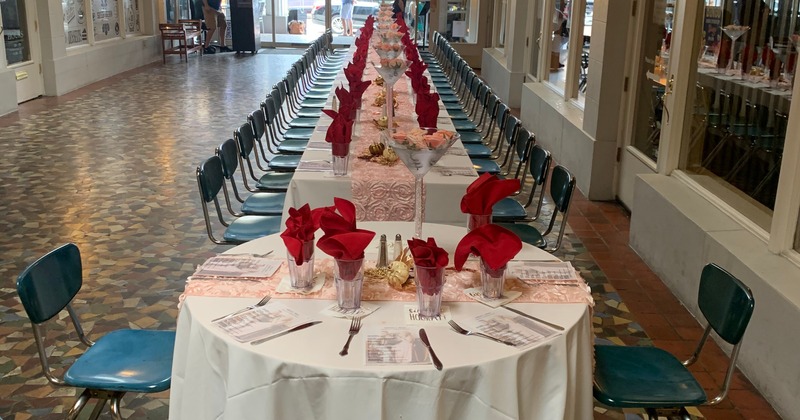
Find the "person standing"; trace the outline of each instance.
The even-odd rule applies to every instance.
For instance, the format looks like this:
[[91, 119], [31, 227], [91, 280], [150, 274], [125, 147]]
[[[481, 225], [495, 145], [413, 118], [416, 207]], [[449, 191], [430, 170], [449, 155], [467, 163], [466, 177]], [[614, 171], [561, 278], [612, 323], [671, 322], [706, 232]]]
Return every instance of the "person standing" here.
[[343, 26], [343, 31], [345, 36], [353, 36], [353, 27], [352, 16], [354, 4], [354, 0], [342, 0], [341, 9], [341, 18]]
[[221, 0], [203, 0], [203, 11], [207, 32], [205, 40], [204, 51], [205, 54], [213, 54], [216, 52], [214, 48], [210, 46], [212, 40], [215, 33], [217, 33], [219, 38], [219, 47], [221, 51], [228, 52], [233, 51], [225, 45], [225, 37], [227, 26], [225, 14], [220, 11], [221, 7]]
[[393, 5], [393, 14], [395, 17], [403, 15], [405, 10], [405, 0], [394, 0]]

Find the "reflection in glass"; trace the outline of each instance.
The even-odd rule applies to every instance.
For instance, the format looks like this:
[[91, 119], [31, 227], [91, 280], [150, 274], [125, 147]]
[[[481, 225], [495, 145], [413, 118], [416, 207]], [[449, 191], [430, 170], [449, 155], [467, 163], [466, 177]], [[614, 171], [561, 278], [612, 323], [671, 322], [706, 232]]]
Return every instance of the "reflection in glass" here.
[[[582, 105], [585, 100], [585, 92], [588, 81], [589, 51], [593, 13], [593, 0], [588, 0], [585, 4], [585, 10], [574, 9], [572, 0], [555, 0], [552, 13], [550, 37], [550, 60], [548, 82], [563, 92], [566, 84], [567, 67], [572, 62], [579, 66], [577, 85], [578, 89], [577, 102]], [[578, 36], [581, 40], [581, 50], [577, 52], [570, 51], [569, 46], [570, 37]], [[580, 19], [584, 20], [582, 33], [575, 33], [572, 27], [580, 27]]]
[[447, 0], [447, 23], [445, 37], [452, 42], [473, 43], [477, 42], [479, 28], [478, 21], [480, 6], [480, 0]]
[[[725, 3], [714, 6], [706, 6], [702, 23], [704, 36], [699, 46], [691, 134], [682, 144], [682, 165], [693, 179], [766, 230], [770, 227], [776, 195], [792, 93], [793, 76], [797, 55], [792, 43], [792, 35], [798, 32], [797, 19], [786, 19], [789, 14], [797, 15], [798, 0], [769, 2], [739, 2], [735, 5]], [[739, 27], [751, 27], [744, 35], [727, 37], [719, 34]], [[727, 71], [717, 70], [728, 67]]]
[[87, 43], [87, 33], [86, 18], [84, 10], [84, 2], [80, 0], [62, 0], [62, 5], [64, 16], [64, 29], [67, 47], [84, 44]]
[[11, 65], [31, 60], [29, 40], [27, 36], [27, 25], [24, 0], [7, 0], [0, 3], [0, 14], [2, 18], [3, 35], [6, 53], [7, 64]]

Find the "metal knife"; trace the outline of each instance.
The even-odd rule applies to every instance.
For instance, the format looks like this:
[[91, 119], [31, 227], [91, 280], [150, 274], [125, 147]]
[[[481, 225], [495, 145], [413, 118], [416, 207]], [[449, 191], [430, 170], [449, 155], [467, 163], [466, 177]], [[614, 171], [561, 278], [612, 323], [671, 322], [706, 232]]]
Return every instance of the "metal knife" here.
[[251, 345], [257, 345], [281, 336], [310, 327], [311, 326], [321, 323], [323, 321], [312, 321], [297, 326], [272, 336], [256, 340], [251, 342]]
[[500, 306], [510, 311], [522, 316], [536, 321], [543, 324], [560, 331], [564, 331], [566, 329], [561, 326], [544, 320], [531, 315], [510, 307], [506, 306]]
[[432, 359], [432, 361], [436, 369], [441, 371], [443, 368], [442, 362], [439, 359], [435, 353], [431, 345], [426, 332], [423, 327], [419, 331], [419, 336], [423, 343], [425, 344]]

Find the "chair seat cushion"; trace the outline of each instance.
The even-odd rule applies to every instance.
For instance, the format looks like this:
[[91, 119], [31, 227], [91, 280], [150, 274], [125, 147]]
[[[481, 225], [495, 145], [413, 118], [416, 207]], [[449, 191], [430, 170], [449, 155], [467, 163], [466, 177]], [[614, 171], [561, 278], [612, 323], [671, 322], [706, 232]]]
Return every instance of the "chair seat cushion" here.
[[524, 242], [543, 249], [547, 244], [545, 240], [537, 229], [527, 224], [517, 223], [496, 223], [499, 225], [513, 232]]
[[473, 132], [459, 132], [461, 138], [461, 142], [466, 145], [467, 144], [483, 144], [482, 134], [477, 132], [471, 131]]
[[479, 174], [488, 173], [492, 174], [496, 174], [500, 173], [501, 169], [499, 165], [494, 160], [482, 159], [472, 159], [472, 163], [474, 168]]
[[[440, 94], [440, 98], [444, 104], [458, 104], [459, 100], [457, 96], [453, 94]], [[460, 104], [458, 108], [461, 108]]]
[[453, 119], [453, 125], [457, 131], [476, 131], [477, 127], [472, 121], [466, 120], [457, 119]]
[[322, 114], [322, 108], [302, 108], [296, 112], [297, 116], [303, 118], [319, 118]]
[[284, 193], [272, 193], [267, 192], [263, 193], [255, 193], [246, 198], [241, 207], [242, 212], [249, 215], [281, 215], [283, 211], [283, 206], [286, 194]]
[[302, 103], [301, 104], [302, 107], [307, 108], [322, 108], [325, 106], [327, 99], [322, 99], [313, 98], [309, 99], [304, 99]]
[[705, 392], [686, 368], [670, 353], [655, 347], [635, 347], [599, 345], [594, 347], [596, 361], [594, 397], [603, 404], [615, 407], [659, 408], [689, 406], [695, 406], [706, 402]]
[[495, 204], [492, 209], [492, 218], [496, 221], [501, 221], [505, 220], [507, 221], [523, 219], [527, 217], [527, 212], [523, 205], [513, 198], [506, 197]]
[[314, 128], [290, 128], [283, 133], [282, 138], [285, 140], [308, 140], [314, 132]]
[[326, 89], [328, 90], [322, 91], [318, 91], [312, 90], [310, 91], [304, 96], [306, 100], [317, 99], [323, 99], [327, 100], [327, 99], [330, 94], [330, 88]]
[[281, 228], [281, 215], [273, 216], [243, 216], [238, 218], [231, 222], [230, 226], [226, 230], [223, 236], [224, 240], [233, 243], [244, 243], [254, 239], [280, 232]]
[[445, 108], [449, 111], [460, 111], [464, 112], [462, 107], [459, 103], [455, 102], [456, 103], [444, 103]]
[[170, 388], [175, 333], [171, 331], [133, 330], [115, 330], [103, 336], [74, 362], [63, 378], [68, 385], [75, 387], [116, 391], [149, 393], [162, 391]]
[[268, 166], [273, 170], [284, 171], [294, 171], [299, 164], [300, 159], [301, 155], [279, 155], [273, 157], [270, 161]]
[[448, 113], [450, 118], [456, 120], [468, 120], [469, 118], [467, 114], [462, 110], [447, 110]]
[[278, 153], [293, 154], [302, 154], [305, 150], [308, 144], [308, 140], [284, 140], [279, 144], [278, 149]]
[[467, 155], [471, 158], [481, 158], [486, 159], [490, 158], [492, 154], [491, 149], [483, 144], [475, 143], [465, 143], [464, 147], [467, 152]]
[[289, 123], [290, 127], [295, 128], [315, 128], [318, 122], [319, 118], [308, 117], [304, 118], [303, 117], [299, 118], [295, 118]]
[[260, 177], [256, 184], [257, 189], [265, 191], [287, 191], [294, 173], [288, 172], [268, 172]]

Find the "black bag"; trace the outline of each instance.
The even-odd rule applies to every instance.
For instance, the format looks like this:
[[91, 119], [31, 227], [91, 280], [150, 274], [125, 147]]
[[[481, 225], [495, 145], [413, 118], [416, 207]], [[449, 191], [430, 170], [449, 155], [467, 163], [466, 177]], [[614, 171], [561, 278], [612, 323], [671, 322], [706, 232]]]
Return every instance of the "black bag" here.
[[567, 23], [566, 19], [564, 19], [561, 24], [560, 28], [560, 32], [559, 32], [562, 37], [567, 38], [569, 37], [569, 28], [567, 27]]

